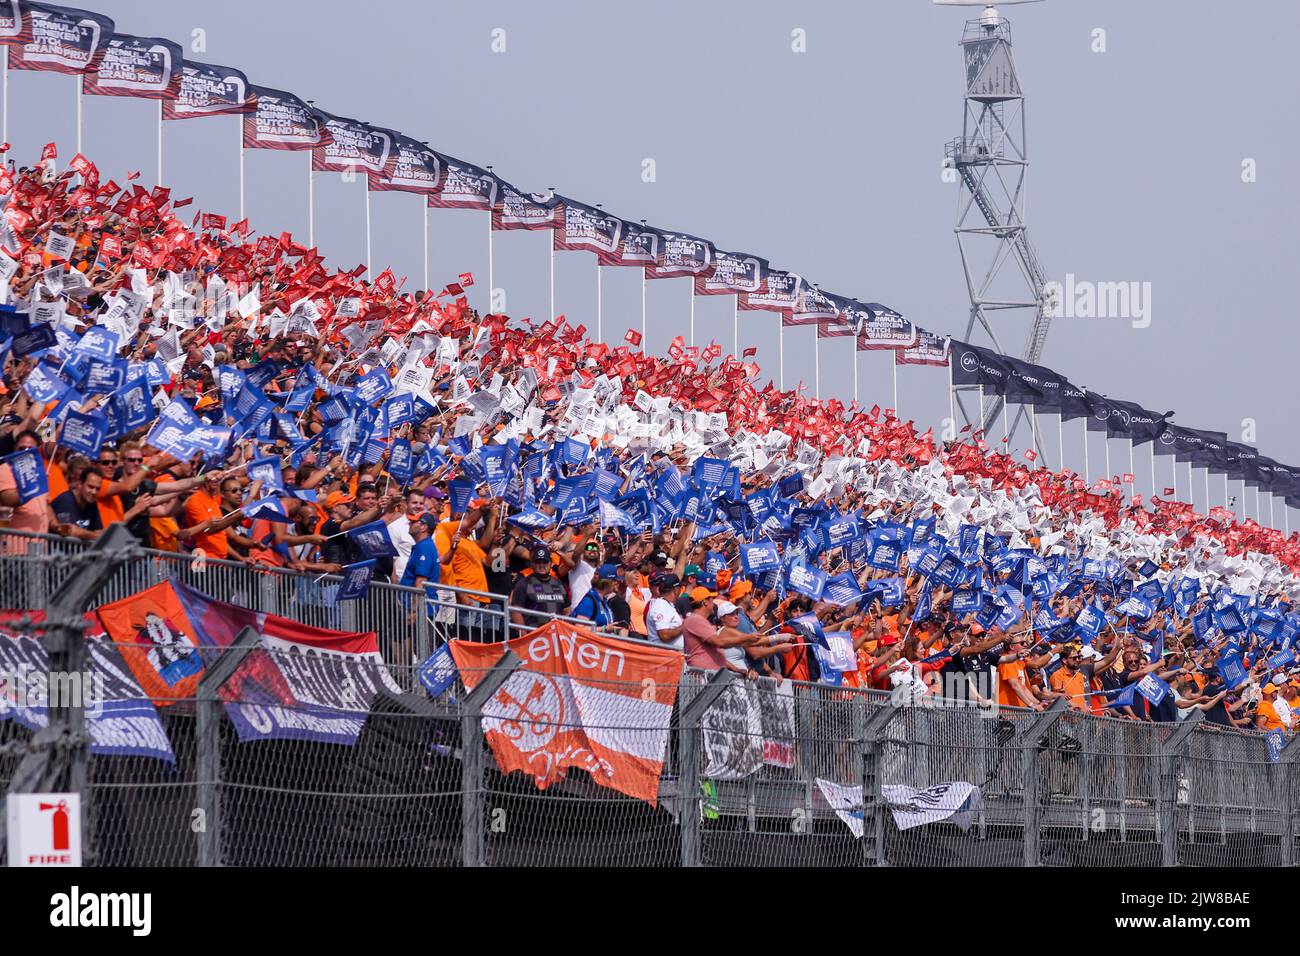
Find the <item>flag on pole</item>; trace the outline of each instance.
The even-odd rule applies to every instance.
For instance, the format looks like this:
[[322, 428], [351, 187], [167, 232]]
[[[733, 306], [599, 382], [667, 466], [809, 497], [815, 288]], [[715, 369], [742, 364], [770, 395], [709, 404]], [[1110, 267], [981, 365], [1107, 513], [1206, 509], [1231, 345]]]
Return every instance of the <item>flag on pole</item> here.
[[912, 348], [919, 343], [919, 334], [916, 326], [894, 310], [877, 303], [867, 303], [865, 307], [868, 315], [865, 321], [860, 325], [857, 346], [859, 350], [896, 349]]
[[446, 172], [439, 190], [428, 195], [427, 203], [430, 208], [457, 208], [491, 210], [496, 204], [500, 181], [491, 173], [479, 167], [440, 153]]
[[21, 6], [28, 19], [29, 35], [26, 42], [19, 43], [17, 37], [5, 41], [14, 46], [9, 57], [9, 67], [20, 70], [48, 70], [71, 74], [85, 73], [98, 65], [114, 33], [114, 21], [100, 14], [77, 9], [25, 1]]
[[640, 267], [647, 271], [658, 261], [664, 234], [656, 228], [629, 221], [621, 220], [622, 246], [608, 260], [602, 259], [602, 265]]
[[82, 93], [89, 95], [104, 95], [127, 96], [152, 99], [175, 99], [180, 95], [184, 58], [181, 46], [163, 38], [113, 34], [97, 66], [83, 74]]
[[491, 213], [491, 229], [500, 231], [553, 229], [556, 223], [556, 210], [558, 199], [539, 193], [526, 193], [506, 181], [502, 180]]
[[624, 231], [624, 221], [597, 208], [562, 196], [557, 196], [558, 205], [555, 215], [555, 228], [553, 234], [553, 249], [557, 251], [584, 251], [594, 253], [601, 265], [619, 265], [618, 254]]
[[255, 104], [250, 94], [250, 86], [244, 73], [234, 68], [212, 64], [184, 61], [179, 95], [175, 100], [163, 100], [162, 116], [166, 121], [217, 115], [241, 114], [253, 111]]
[[680, 277], [698, 277], [712, 273], [714, 248], [711, 242], [683, 233], [661, 232], [657, 257], [653, 265], [647, 265], [645, 269], [646, 278], [657, 279]]
[[789, 314], [793, 312], [802, 280], [797, 274], [769, 268], [766, 273], [764, 287], [756, 292], [743, 292], [738, 296], [737, 308], [741, 311], [753, 311], [760, 310]]
[[948, 338], [918, 328], [918, 340], [913, 347], [895, 349], [895, 362], [899, 365], [923, 365], [937, 367], [947, 367], [949, 363], [948, 352]]
[[0, 44], [11, 45], [22, 45], [30, 42], [32, 33], [29, 5], [21, 0], [1, 0], [0, 5]]
[[392, 163], [388, 176], [369, 175], [369, 187], [370, 191], [399, 191], [428, 194], [436, 193], [441, 187], [446, 173], [446, 167], [437, 152], [413, 138], [397, 133], [395, 137]]
[[765, 287], [766, 277], [770, 267], [768, 261], [759, 257], [741, 253], [726, 252], [714, 249], [713, 269], [710, 273], [695, 276], [694, 287], [695, 295], [727, 295], [758, 292]]
[[355, 120], [322, 112], [324, 126], [330, 139], [312, 149], [312, 170], [319, 172], [342, 172], [355, 171], [387, 176], [391, 173], [396, 133]]
[[312, 149], [325, 145], [330, 136], [324, 124], [325, 114], [291, 93], [255, 85], [251, 89], [255, 107], [243, 117], [242, 141], [244, 148], [269, 149], [292, 151]]

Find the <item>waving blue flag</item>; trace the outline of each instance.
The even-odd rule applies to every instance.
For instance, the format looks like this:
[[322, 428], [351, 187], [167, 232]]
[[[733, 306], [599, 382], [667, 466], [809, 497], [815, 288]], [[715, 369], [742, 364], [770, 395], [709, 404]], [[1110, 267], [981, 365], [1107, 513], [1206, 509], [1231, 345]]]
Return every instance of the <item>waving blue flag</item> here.
[[351, 529], [346, 532], [362, 555], [368, 558], [396, 557], [398, 553], [391, 540], [387, 525], [383, 520], [376, 520], [367, 524]]
[[373, 577], [373, 573], [377, 560], [369, 559], [345, 566], [342, 572], [343, 580], [338, 589], [335, 596], [336, 601], [358, 600], [366, 597]]
[[781, 565], [781, 558], [779, 550], [775, 544], [767, 540], [761, 539], [750, 543], [741, 543], [739, 547], [742, 567], [746, 574], [753, 575], [773, 570], [779, 569]]
[[20, 505], [48, 492], [48, 478], [42, 458], [36, 448], [26, 448], [1, 458], [0, 461], [10, 466], [14, 477]]

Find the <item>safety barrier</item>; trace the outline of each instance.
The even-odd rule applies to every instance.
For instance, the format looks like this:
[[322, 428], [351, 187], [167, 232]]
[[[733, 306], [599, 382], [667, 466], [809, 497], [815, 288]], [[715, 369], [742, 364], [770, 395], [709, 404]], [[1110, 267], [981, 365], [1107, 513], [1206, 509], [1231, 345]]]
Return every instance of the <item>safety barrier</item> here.
[[[375, 585], [366, 601], [330, 605], [306, 590], [311, 577], [210, 561], [202, 571], [187, 557], [152, 552], [122, 564], [101, 600], [116, 599], [173, 574], [224, 599], [245, 601], [320, 626], [379, 630], [397, 691], [380, 693], [360, 715], [355, 742], [245, 738], [247, 717], [266, 704], [251, 683], [228, 682], [241, 647], [213, 652], [197, 695], [158, 708], [174, 760], [92, 753], [86, 800], [88, 861], [104, 865], [1055, 865], [1294, 865], [1296, 858], [1295, 741], [1271, 755], [1263, 735], [1206, 726], [1199, 712], [1176, 724], [1150, 724], [1081, 714], [1059, 705], [1044, 713], [975, 707], [938, 697], [909, 702], [886, 693], [687, 670], [666, 728], [644, 722], [644, 687], [609, 682], [602, 699], [615, 702], [594, 718], [589, 702], [567, 711], [554, 683], [519, 685], [507, 662], [430, 700], [410, 663], [467, 622], [437, 615], [460, 607], [407, 589]], [[485, 726], [507, 734], [542, 768], [554, 758], [547, 742], [578, 728], [665, 758], [655, 793], [642, 800], [599, 784], [599, 760], [538, 783], [529, 773], [502, 773], [485, 738]], [[37, 607], [73, 568], [64, 542], [41, 539], [0, 557], [2, 603]], [[0, 786], [6, 788], [33, 735], [14, 720], [0, 720]]]

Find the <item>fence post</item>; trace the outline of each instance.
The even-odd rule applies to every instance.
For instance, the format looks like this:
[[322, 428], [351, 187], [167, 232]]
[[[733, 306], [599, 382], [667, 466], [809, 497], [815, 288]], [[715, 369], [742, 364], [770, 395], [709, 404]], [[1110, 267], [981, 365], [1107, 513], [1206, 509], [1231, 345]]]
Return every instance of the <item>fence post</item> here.
[[721, 695], [737, 676], [731, 670], [719, 669], [712, 674], [691, 700], [681, 708], [679, 723], [679, 802], [681, 845], [681, 866], [696, 867], [700, 865], [700, 842], [699, 739], [703, 715]]
[[862, 784], [863, 834], [861, 839], [864, 866], [882, 866], [887, 865], [884, 843], [884, 827], [886, 804], [883, 795], [883, 780], [881, 770], [881, 748], [886, 728], [899, 709], [891, 699], [873, 711], [868, 704], [868, 714], [863, 726], [862, 740]]
[[1023, 866], [1036, 867], [1041, 865], [1039, 844], [1041, 812], [1038, 793], [1039, 740], [1043, 738], [1068, 710], [1068, 704], [1064, 698], [1058, 698], [1047, 710], [1038, 714], [1021, 733], [1020, 742], [1022, 765], [1022, 797], [1024, 801]]
[[1161, 850], [1161, 864], [1164, 868], [1177, 866], [1177, 798], [1179, 765], [1177, 761], [1183, 754], [1186, 742], [1196, 728], [1204, 719], [1204, 712], [1197, 708], [1178, 725], [1161, 747], [1159, 759], [1160, 767], [1160, 790], [1157, 796], [1157, 823], [1160, 828]]
[[497, 692], [522, 662], [514, 652], [507, 649], [505, 653], [464, 700], [461, 713], [463, 866], [480, 867], [485, 865], [485, 845], [483, 810], [484, 738], [481, 722], [483, 707]]
[[1296, 865], [1295, 856], [1296, 833], [1294, 827], [1295, 807], [1291, 781], [1297, 761], [1300, 761], [1300, 735], [1293, 735], [1287, 742], [1280, 753], [1276, 765], [1278, 770], [1279, 802], [1281, 813], [1280, 836], [1280, 862], [1282, 866], [1291, 867]]
[[218, 659], [205, 669], [195, 694], [195, 768], [197, 808], [203, 812], [203, 824], [197, 835], [197, 862], [199, 866], [216, 867], [223, 865], [222, 848], [221, 767], [220, 733], [221, 703], [218, 698], [218, 691], [260, 641], [260, 635], [254, 628], [246, 626], [237, 634], [233, 643], [222, 651]]
[[[73, 555], [59, 555], [45, 559], [51, 568], [65, 559], [74, 569], [60, 580], [48, 603], [43, 642], [48, 654], [49, 687], [68, 688], [68, 676], [89, 677], [91, 665], [85, 635], [84, 614], [122, 564], [138, 551], [136, 540], [121, 523], [114, 523], [88, 548]], [[79, 696], [66, 691], [48, 700], [48, 725], [36, 732], [11, 777], [7, 793], [72, 792], [80, 793], [83, 864], [89, 866], [96, 862], [93, 791], [90, 785], [89, 732], [86, 723], [85, 683]], [[5, 835], [0, 833], [0, 849], [5, 845]]]

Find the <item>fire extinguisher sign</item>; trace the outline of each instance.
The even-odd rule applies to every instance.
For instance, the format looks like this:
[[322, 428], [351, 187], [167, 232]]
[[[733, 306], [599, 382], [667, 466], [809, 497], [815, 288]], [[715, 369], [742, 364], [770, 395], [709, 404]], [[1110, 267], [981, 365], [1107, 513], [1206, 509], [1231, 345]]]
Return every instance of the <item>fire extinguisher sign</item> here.
[[82, 866], [82, 853], [79, 793], [34, 793], [30, 794], [10, 794], [6, 799], [8, 862], [10, 867]]

